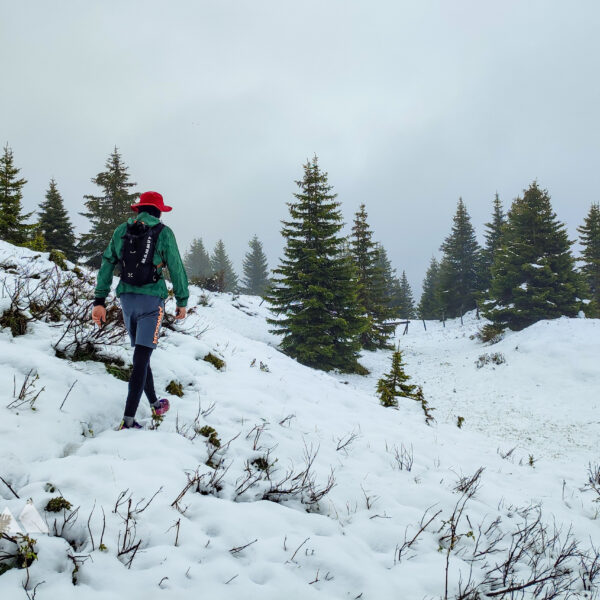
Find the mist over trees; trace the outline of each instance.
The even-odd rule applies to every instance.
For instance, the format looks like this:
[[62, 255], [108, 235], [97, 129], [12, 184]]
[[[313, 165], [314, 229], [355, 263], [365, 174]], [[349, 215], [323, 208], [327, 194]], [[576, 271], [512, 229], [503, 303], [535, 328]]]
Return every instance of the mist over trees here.
[[55, 180], [51, 179], [44, 200], [39, 206], [37, 226], [42, 236], [46, 248], [59, 250], [64, 253], [68, 260], [75, 261], [78, 255], [76, 247], [76, 239], [73, 226], [67, 211], [65, 208], [63, 199], [59, 191]]
[[244, 257], [243, 266], [243, 272], [242, 289], [244, 293], [252, 295], [263, 296], [266, 292], [270, 284], [267, 258], [264, 252], [262, 244], [255, 234], [249, 242], [249, 250]]
[[351, 234], [349, 251], [356, 273], [358, 301], [362, 309], [367, 324], [360, 336], [360, 341], [363, 348], [370, 350], [381, 348], [390, 348], [389, 340], [395, 329], [393, 319], [396, 313], [392, 305], [392, 297], [390, 293], [390, 282], [386, 280], [386, 275], [389, 269], [384, 266], [380, 258], [380, 251], [372, 238], [372, 232], [367, 222], [368, 215], [363, 203], [355, 215]]
[[233, 267], [233, 265], [226, 251], [224, 243], [222, 240], [218, 240], [210, 257], [210, 264], [213, 275], [217, 275], [223, 282], [221, 291], [226, 292], [236, 292], [238, 288], [238, 278]]

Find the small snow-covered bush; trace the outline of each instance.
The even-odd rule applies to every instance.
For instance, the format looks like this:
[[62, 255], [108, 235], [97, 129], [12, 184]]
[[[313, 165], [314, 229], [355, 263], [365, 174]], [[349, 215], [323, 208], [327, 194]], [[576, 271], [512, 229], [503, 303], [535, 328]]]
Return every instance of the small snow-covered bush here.
[[9, 328], [13, 337], [16, 337], [27, 333], [28, 318], [16, 307], [12, 307], [4, 312], [0, 317], [0, 328]]
[[492, 364], [497, 365], [506, 364], [506, 360], [504, 354], [497, 352], [495, 353], [487, 353], [480, 355], [478, 359], [475, 363], [478, 369], [482, 368], [487, 365]]
[[119, 380], [127, 382], [131, 378], [132, 368], [131, 366], [126, 367], [115, 364], [111, 362], [112, 363], [105, 363], [105, 367], [107, 372], [112, 375]]
[[485, 343], [494, 344], [500, 341], [504, 336], [504, 328], [494, 324], [489, 323], [485, 325], [477, 332], [476, 337], [481, 341]]
[[31, 410], [36, 410], [35, 403], [45, 388], [38, 390], [37, 387], [37, 383], [39, 379], [39, 376], [32, 368], [26, 375], [19, 391], [17, 393], [16, 378], [14, 376], [13, 391], [13, 399], [7, 406], [7, 408], [19, 408], [28, 403]]
[[55, 263], [58, 267], [64, 271], [66, 271], [68, 267], [67, 268], [66, 258], [65, 254], [60, 250], [52, 249], [49, 254], [49, 260]]

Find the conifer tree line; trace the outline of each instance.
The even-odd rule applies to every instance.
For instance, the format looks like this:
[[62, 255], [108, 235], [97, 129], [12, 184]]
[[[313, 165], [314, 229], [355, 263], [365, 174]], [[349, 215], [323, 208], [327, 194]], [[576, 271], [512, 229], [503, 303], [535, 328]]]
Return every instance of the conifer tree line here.
[[344, 226], [340, 204], [316, 156], [303, 166], [303, 179], [296, 182], [299, 189], [294, 195], [295, 200], [288, 203], [290, 219], [283, 221], [282, 235], [285, 241], [284, 255], [276, 269], [268, 298], [274, 317], [269, 320], [273, 332], [282, 336], [281, 349], [302, 363], [319, 369], [364, 374], [368, 371], [357, 361], [361, 350], [391, 349], [390, 341], [395, 331], [398, 319], [414, 317], [415, 310], [412, 292], [405, 273], [398, 278], [382, 245], [374, 240], [365, 205], [361, 205], [355, 215], [350, 235], [346, 237], [342, 232]]
[[[36, 250], [60, 250], [71, 261], [81, 261], [97, 269], [100, 265], [103, 251], [107, 246], [116, 227], [132, 215], [130, 207], [135, 202], [139, 194], [133, 190], [137, 184], [133, 181], [119, 151], [116, 147], [106, 161], [104, 170], [90, 180], [98, 189], [96, 193], [85, 195], [81, 215], [85, 217], [89, 225], [89, 231], [77, 237], [57, 182], [54, 178], [50, 179], [45, 197], [39, 204], [34, 223], [28, 223], [34, 213], [25, 213], [22, 206], [23, 188], [28, 181], [20, 176], [20, 170], [15, 164], [13, 150], [6, 144], [0, 157], [0, 239]], [[219, 291], [235, 292], [239, 291], [251, 294], [264, 295], [269, 285], [269, 274], [266, 256], [259, 238], [255, 236], [249, 241], [249, 249], [244, 259], [243, 278], [241, 286], [222, 240], [218, 241], [211, 255], [207, 253], [200, 237], [194, 240], [185, 256], [185, 264], [191, 279]]]
[[541, 320], [563, 316], [575, 317], [582, 311], [589, 317], [600, 317], [600, 210], [597, 203], [592, 205], [583, 225], [578, 228], [582, 250], [579, 269], [571, 249], [574, 241], [568, 239], [565, 224], [559, 221], [551, 206], [550, 194], [534, 181], [512, 204], [506, 213], [497, 193], [493, 200], [491, 221], [485, 224], [484, 247], [479, 246], [465, 203], [459, 199], [450, 233], [441, 245], [442, 259], [432, 258], [424, 279], [418, 314], [421, 319], [441, 319], [461, 317], [468, 311], [476, 309], [492, 322], [497, 331], [507, 328], [519, 330]]
[[[268, 296], [276, 316], [272, 325], [283, 336], [282, 347], [303, 362], [322, 364], [322, 368], [361, 369], [356, 360], [360, 349], [388, 348], [397, 319], [441, 319], [459, 317], [476, 308], [499, 328], [520, 329], [541, 319], [577, 315], [582, 309], [588, 317], [600, 315], [600, 205], [594, 202], [578, 231], [582, 252], [576, 261], [564, 225], [552, 210], [550, 195], [534, 181], [506, 212], [497, 193], [493, 199], [491, 218], [485, 226], [483, 247], [478, 243], [465, 202], [459, 199], [450, 231], [440, 246], [441, 258], [432, 257], [423, 282], [423, 291], [417, 307], [405, 272], [397, 275], [382, 244], [373, 239], [365, 204], [360, 206], [354, 217], [350, 235], [344, 236], [340, 205], [316, 157], [304, 165], [304, 174], [294, 201], [289, 203], [290, 217], [281, 230], [287, 247], [272, 281], [262, 244], [256, 236], [251, 237], [243, 263], [242, 277], [238, 277], [221, 239], [209, 254], [200, 237], [194, 239], [184, 258], [191, 279], [220, 290]], [[89, 230], [77, 237], [60, 191], [60, 183], [52, 177], [35, 214], [23, 210], [23, 189], [28, 182], [21, 174], [10, 145], [6, 144], [0, 156], [0, 239], [37, 250], [59, 249], [68, 257], [96, 268], [115, 228], [130, 216], [130, 206], [139, 195], [117, 148], [109, 155], [103, 170], [91, 179], [97, 191], [84, 196], [81, 215], [87, 219]], [[325, 345], [316, 352], [316, 343]]]

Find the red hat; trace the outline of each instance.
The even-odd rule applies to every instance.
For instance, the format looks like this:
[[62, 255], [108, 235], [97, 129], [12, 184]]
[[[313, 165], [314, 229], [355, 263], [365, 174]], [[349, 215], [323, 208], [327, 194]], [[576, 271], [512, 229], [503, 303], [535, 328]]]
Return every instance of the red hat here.
[[148, 191], [141, 194], [139, 198], [139, 202], [133, 205], [131, 205], [131, 209], [137, 212], [140, 207], [145, 206], [153, 206], [162, 212], [168, 212], [172, 210], [172, 207], [164, 204], [163, 198], [161, 194], [157, 192], [152, 191]]

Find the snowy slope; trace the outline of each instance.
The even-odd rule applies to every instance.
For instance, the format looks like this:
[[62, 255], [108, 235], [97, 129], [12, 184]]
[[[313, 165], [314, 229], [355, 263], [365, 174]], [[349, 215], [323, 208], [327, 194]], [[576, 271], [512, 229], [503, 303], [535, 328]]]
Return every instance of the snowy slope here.
[[[167, 330], [151, 360], [158, 391], [174, 380], [183, 383], [184, 397], [169, 396], [173, 407], [157, 430], [115, 432], [123, 412], [126, 384], [107, 373], [102, 362], [72, 362], [56, 357], [53, 347], [62, 325], [33, 321], [25, 335], [14, 338], [8, 329], [0, 330], [0, 474], [21, 498], [16, 498], [0, 480], [0, 506], [18, 515], [29, 497], [58, 535], [36, 535], [38, 558], [29, 569], [29, 594], [39, 582], [36, 598], [181, 598], [308, 599], [312, 598], [415, 599], [444, 597], [446, 560], [449, 555], [448, 597], [456, 597], [459, 580], [468, 576], [477, 525], [500, 518], [501, 528], [509, 536], [526, 513], [521, 507], [541, 504], [544, 522], [570, 527], [584, 549], [600, 536], [594, 492], [583, 491], [588, 463], [599, 462], [600, 414], [598, 410], [600, 322], [592, 320], [562, 320], [540, 323], [488, 347], [470, 338], [480, 324], [473, 316], [461, 323], [428, 323], [427, 333], [417, 321], [397, 341], [406, 352], [407, 368], [415, 383], [422, 384], [438, 421], [426, 427], [420, 407], [410, 400], [396, 410], [380, 407], [374, 391], [377, 378], [389, 367], [390, 352], [366, 353], [362, 361], [373, 373], [367, 377], [332, 375], [308, 369], [280, 353], [265, 321], [269, 310], [255, 297], [208, 294], [208, 306], [199, 306], [177, 332]], [[290, 473], [302, 472], [307, 456], [313, 457], [314, 488], [322, 489], [333, 471], [334, 487], [316, 504], [299, 497], [264, 500], [264, 493]], [[481, 487], [466, 506], [450, 555], [444, 527], [462, 495], [454, 489], [461, 477], [472, 475], [482, 466]], [[0, 273], [6, 297], [15, 277], [9, 265], [32, 265], [42, 271], [53, 266], [47, 258], [0, 242]], [[114, 509], [122, 491], [140, 509], [156, 495], [136, 519], [132, 542], [142, 542], [128, 569], [131, 552], [118, 557], [125, 531], [126, 502]], [[39, 375], [36, 407], [6, 408], [31, 368]], [[24, 597], [25, 570], [13, 569], [0, 576], [0, 598]], [[62, 528], [69, 511], [55, 515], [42, 510], [60, 492], [79, 512]], [[217, 450], [201, 434], [190, 440], [198, 413], [197, 425], [214, 427], [222, 444]], [[397, 548], [416, 535], [424, 514], [435, 519], [398, 560]], [[479, 355], [501, 351], [507, 363], [476, 368]], [[227, 365], [221, 372], [202, 359], [210, 352], [223, 358]], [[394, 453], [403, 451], [415, 461], [410, 469], [400, 468]], [[259, 457], [271, 464], [270, 480], [251, 462]], [[175, 508], [172, 504], [196, 474], [201, 484], [189, 489]], [[111, 353], [127, 358], [132, 353], [124, 339]], [[149, 410], [142, 399], [141, 415], [150, 426]], [[263, 476], [242, 493], [247, 475], [257, 478]], [[194, 306], [204, 292], [194, 288], [190, 304]], [[105, 510], [104, 550], [99, 549]], [[60, 411], [59, 407], [73, 382], [77, 382]], [[462, 430], [455, 426], [458, 415], [466, 419]], [[582, 583], [570, 586], [583, 597]], [[79, 564], [74, 586], [71, 572]], [[506, 460], [500, 455], [516, 446]]]

